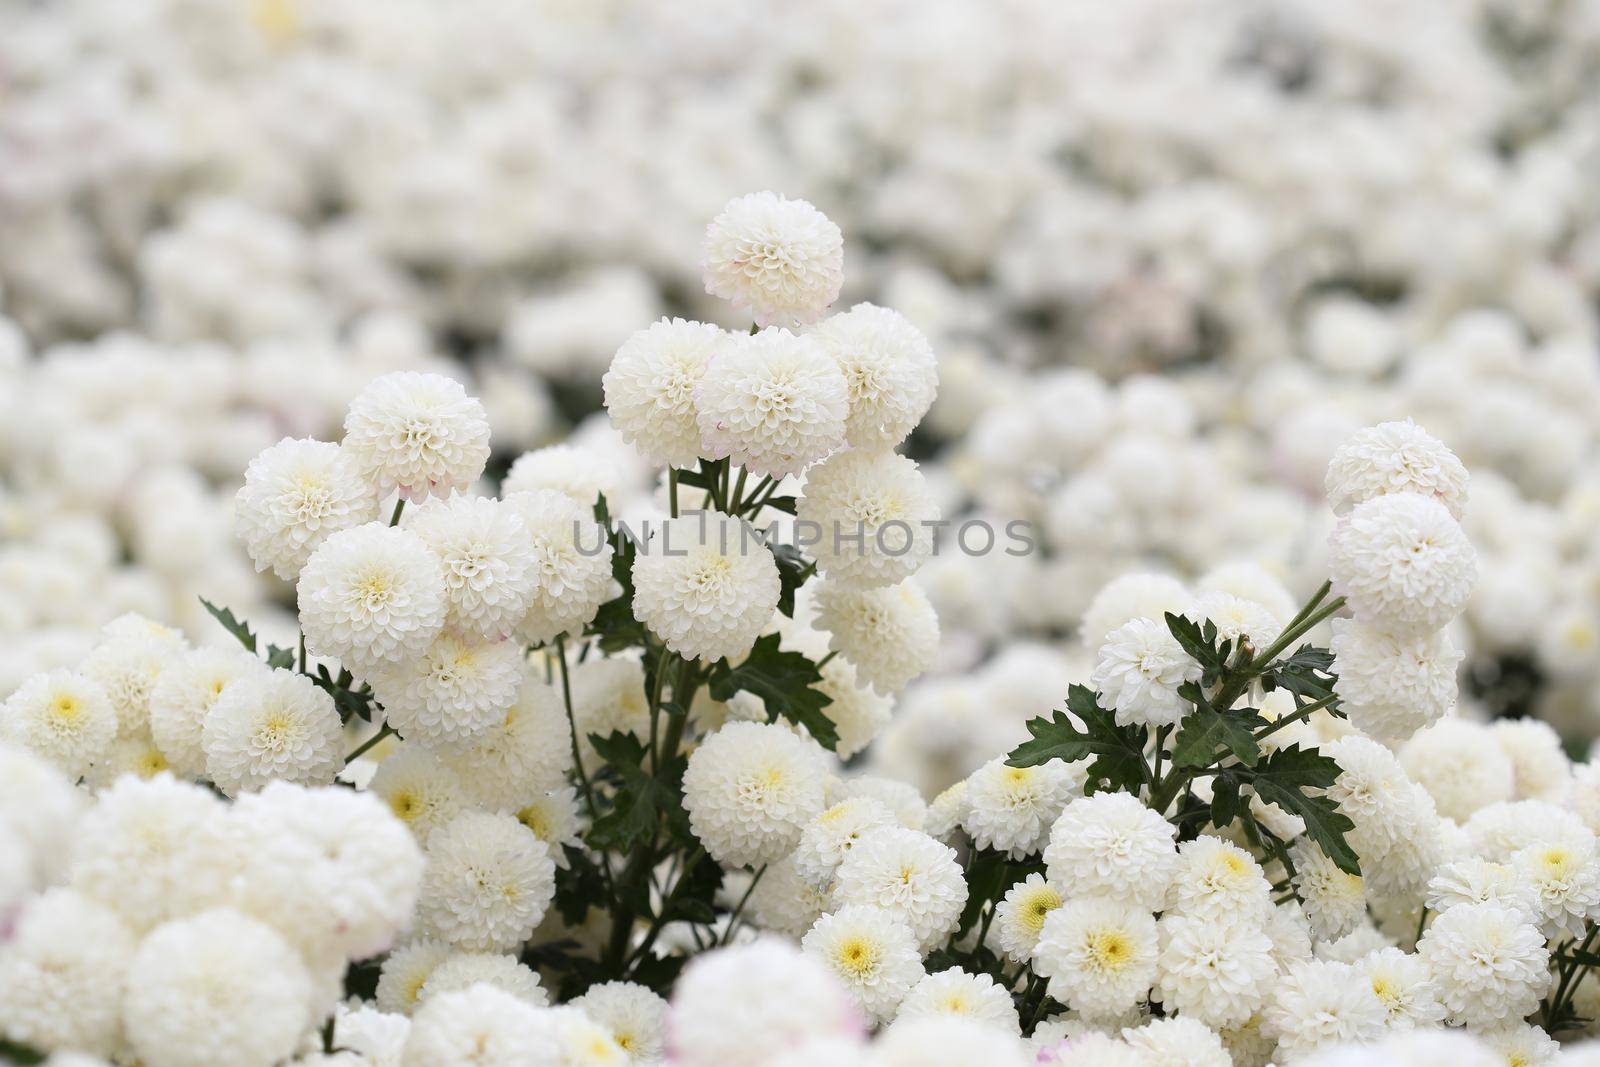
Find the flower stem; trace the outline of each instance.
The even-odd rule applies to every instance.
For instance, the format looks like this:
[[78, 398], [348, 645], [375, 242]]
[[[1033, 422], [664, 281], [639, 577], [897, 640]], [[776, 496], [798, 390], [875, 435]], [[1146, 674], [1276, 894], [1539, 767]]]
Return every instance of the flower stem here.
[[393, 527], [397, 525], [403, 512], [406, 503], [404, 497], [397, 500], [389, 521], [389, 526]]
[[345, 762], [347, 766], [373, 748], [387, 737], [396, 735], [396, 731], [391, 728], [388, 724], [384, 723], [376, 734], [360, 745], [346, 757]]

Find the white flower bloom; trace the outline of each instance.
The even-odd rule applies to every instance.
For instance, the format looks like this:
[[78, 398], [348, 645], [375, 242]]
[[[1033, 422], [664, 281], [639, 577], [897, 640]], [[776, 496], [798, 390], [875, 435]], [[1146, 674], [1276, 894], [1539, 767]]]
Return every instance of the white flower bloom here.
[[1535, 799], [1557, 804], [1562, 802], [1567, 791], [1571, 773], [1571, 763], [1564, 752], [1561, 737], [1549, 723], [1527, 718], [1498, 720], [1489, 726], [1495, 741], [1512, 763], [1515, 779], [1515, 794], [1517, 799]]
[[1502, 1058], [1502, 1062], [1513, 1067], [1542, 1067], [1547, 1064], [1565, 1062], [1567, 1058], [1563, 1053], [1562, 1046], [1538, 1026], [1526, 1022], [1510, 1024], [1483, 1034], [1482, 1041]]
[[203, 729], [210, 710], [228, 684], [240, 678], [262, 675], [268, 669], [258, 658], [236, 648], [199, 648], [175, 657], [162, 672], [150, 697], [150, 726], [152, 738], [175, 771], [185, 777], [198, 778], [205, 774]]
[[1552, 980], [1548, 967], [1549, 954], [1543, 937], [1524, 914], [1495, 903], [1459, 904], [1436, 916], [1417, 945], [1417, 952], [1430, 968], [1451, 1022], [1482, 1027], [1525, 1017], [1533, 1011]]
[[836, 872], [834, 900], [837, 905], [870, 905], [879, 907], [905, 922], [916, 938], [921, 952], [926, 953], [945, 941], [955, 929], [967, 898], [967, 888], [954, 850], [923, 833], [901, 827], [883, 827], [868, 831], [841, 861]]
[[708, 366], [695, 399], [704, 455], [713, 459], [727, 458], [754, 474], [777, 477], [796, 474], [843, 446], [848, 403], [846, 381], [837, 363], [809, 336], [798, 336], [785, 329], [769, 329], [747, 337], [730, 337]]
[[[671, 1061], [686, 1067], [763, 1067], [778, 1052], [811, 1040], [862, 1035], [865, 1026], [851, 994], [836, 981], [827, 963], [776, 938], [762, 938], [750, 944], [698, 955], [685, 969], [672, 993], [668, 1039]], [[921, 976], [918, 963], [905, 983], [907, 988]], [[899, 941], [910, 944], [909, 931], [900, 930]]]
[[1363, 732], [1380, 740], [1401, 741], [1443, 717], [1454, 706], [1457, 693], [1456, 672], [1465, 653], [1455, 648], [1443, 631], [1404, 638], [1351, 620], [1334, 620], [1331, 648], [1334, 654], [1333, 670], [1338, 679], [1336, 689], [1352, 723]]
[[1123, 1040], [1137, 1052], [1141, 1063], [1148, 1067], [1230, 1067], [1228, 1053], [1217, 1033], [1194, 1019], [1166, 1018], [1152, 1020], [1136, 1028], [1122, 1030]]
[[1272, 954], [1272, 942], [1244, 913], [1228, 921], [1220, 911], [1192, 916], [1167, 914], [1159, 922], [1161, 945], [1153, 997], [1170, 1011], [1175, 1010], [1218, 1029], [1245, 1024], [1261, 1007], [1278, 970]]
[[375, 377], [352, 402], [344, 423], [345, 436], [341, 446], [352, 456], [363, 476], [382, 496], [394, 490], [408, 500], [419, 501], [430, 495], [448, 496], [452, 490], [466, 490], [482, 473], [490, 455], [488, 417], [480, 401], [467, 395], [460, 383], [439, 374], [402, 371]]
[[842, 778], [830, 778], [828, 785], [830, 798], [842, 799], [848, 797], [869, 797], [880, 801], [893, 812], [900, 825], [908, 829], [924, 831], [928, 812], [927, 805], [918, 789], [908, 782], [878, 775], [855, 774]]
[[939, 649], [940, 632], [937, 616], [925, 592], [909, 579], [896, 585], [877, 589], [854, 589], [824, 580], [815, 595], [816, 625], [830, 633], [829, 648], [854, 665], [858, 679], [884, 695], [895, 694], [930, 667]]
[[521, 644], [512, 640], [488, 639], [447, 629], [425, 650], [400, 662], [385, 664], [368, 675], [375, 696], [383, 706], [387, 723], [409, 741], [426, 746], [460, 748], [475, 743], [503, 720], [506, 709], [515, 702], [527, 670]]
[[1388, 1027], [1392, 1030], [1424, 1029], [1442, 1026], [1444, 1012], [1429, 966], [1420, 956], [1389, 947], [1371, 953], [1357, 962], [1356, 966], [1366, 975], [1374, 992], [1383, 1004], [1388, 1015]]
[[1543, 915], [1533, 887], [1513, 866], [1474, 857], [1468, 857], [1442, 866], [1428, 884], [1425, 904], [1431, 912], [1439, 913], [1459, 904], [1495, 903], [1522, 914], [1531, 921], [1539, 921]]
[[102, 687], [116, 711], [119, 736], [136, 737], [148, 728], [150, 698], [161, 673], [187, 646], [180, 636], [141, 617], [129, 615], [116, 620], [103, 630], [105, 637], [80, 664], [79, 671]]
[[954, 1016], [973, 1019], [1014, 1036], [1020, 1036], [1020, 1019], [1011, 995], [988, 974], [973, 974], [953, 967], [940, 972], [926, 975], [911, 991], [901, 1005], [896, 1018], [896, 1026], [901, 1020], [940, 1016]]
[[166, 923], [144, 939], [130, 965], [122, 1021], [129, 1046], [142, 1061], [180, 1067], [213, 1067], [221, 1062], [246, 1067], [270, 1067], [293, 1053], [310, 1024], [311, 980], [297, 953], [271, 928], [230, 909], [218, 909]]
[[1283, 620], [1259, 603], [1227, 592], [1208, 591], [1200, 594], [1196, 599], [1193, 611], [1195, 617], [1215, 623], [1220, 639], [1236, 641], [1247, 640], [1254, 649], [1260, 650], [1269, 647], [1281, 632]]
[[402, 1067], [536, 1067], [564, 1063], [555, 1029], [549, 1025], [541, 1010], [509, 993], [485, 984], [464, 990], [439, 994], [420, 1007], [412, 1022], [401, 1063]]
[[418, 1004], [421, 990], [434, 969], [456, 952], [448, 943], [430, 938], [417, 938], [397, 947], [386, 956], [381, 966], [374, 997], [379, 1008], [386, 1012], [409, 1015]]
[[898, 826], [895, 815], [884, 803], [869, 797], [849, 797], [832, 805], [812, 819], [803, 829], [793, 855], [797, 873], [805, 883], [816, 890], [831, 893], [838, 866], [865, 834], [877, 828]]
[[1415, 493], [1436, 498], [1459, 520], [1466, 500], [1468, 476], [1465, 466], [1444, 443], [1433, 437], [1410, 419], [1383, 423], [1360, 430], [1341, 444], [1329, 463], [1326, 478], [1327, 499], [1337, 514], [1347, 513], [1351, 508], [1375, 497], [1398, 493]]
[[689, 659], [736, 659], [748, 653], [777, 608], [781, 585], [777, 563], [756, 532], [744, 521], [711, 512], [664, 521], [658, 538], [638, 552], [632, 571], [635, 585], [634, 610], [637, 617], [672, 650]]
[[440, 995], [469, 989], [481, 983], [510, 994], [535, 1007], [545, 1007], [549, 1001], [548, 994], [542, 986], [538, 975], [514, 956], [487, 952], [456, 952], [441, 960], [428, 973], [418, 992], [416, 1003], [420, 1006]]
[[1519, 800], [1488, 805], [1476, 812], [1464, 826], [1472, 851], [1480, 857], [1496, 863], [1510, 864], [1516, 854], [1530, 845], [1559, 840], [1582, 841], [1593, 832], [1573, 813], [1548, 802], [1537, 800]]
[[[890, 723], [894, 707], [893, 698], [878, 693], [859, 679], [855, 666], [849, 660], [836, 656], [818, 667], [822, 678], [814, 687], [832, 699], [824, 711], [835, 727], [839, 737], [834, 753], [840, 760], [848, 760], [866, 748]], [[826, 640], [818, 640], [821, 646], [811, 658], [819, 663], [825, 656]]]
[[105, 757], [118, 733], [118, 717], [109, 697], [99, 684], [80, 673], [60, 669], [32, 676], [0, 704], [0, 740], [26, 748], [42, 756], [75, 779], [88, 773], [91, 765]]
[[996, 907], [994, 929], [999, 948], [1015, 963], [1027, 962], [1032, 956], [1045, 921], [1051, 912], [1062, 905], [1065, 899], [1060, 889], [1040, 874], [1034, 873], [1010, 888]]
[[1148, 1067], [1146, 1055], [1120, 1038], [1107, 1033], [1088, 1031], [1065, 1037], [1053, 1037], [1045, 1041], [1040, 1040], [1041, 1035], [1063, 1018], [1058, 1016], [1045, 1020], [1036, 1029], [1030, 1044], [1037, 1049], [1036, 1062], [1043, 1067]]
[[1177, 694], [1179, 687], [1186, 682], [1198, 682], [1202, 669], [1183, 649], [1163, 622], [1139, 618], [1126, 623], [1109, 633], [1099, 651], [1091, 682], [1114, 713], [1118, 725], [1174, 726], [1186, 712], [1187, 702]]
[[1388, 1011], [1373, 989], [1365, 973], [1349, 963], [1317, 960], [1296, 964], [1277, 980], [1267, 1015], [1268, 1026], [1278, 1037], [1279, 1055], [1286, 1059], [1302, 1057], [1323, 1048], [1346, 1043], [1364, 1043], [1376, 1040], [1387, 1026]]
[[1013, 860], [1041, 852], [1049, 840], [1051, 827], [1069, 801], [1082, 794], [1082, 767], [1055, 760], [1034, 767], [1020, 768], [1007, 765], [1003, 756], [995, 758], [968, 777], [961, 824], [977, 848], [989, 848], [1008, 853]]
[[511, 633], [526, 615], [534, 595], [536, 562], [529, 530], [519, 509], [509, 502], [456, 494], [444, 499], [426, 501], [406, 518], [406, 524], [441, 561], [447, 605], [446, 625], [483, 638], [494, 639]]
[[135, 935], [115, 913], [76, 891], [56, 888], [29, 899], [17, 915], [0, 957], [0, 1033], [12, 1042], [42, 1050], [73, 1049], [109, 1056], [118, 1043], [124, 979], [135, 950]]
[[727, 343], [724, 333], [714, 325], [675, 318], [663, 319], [631, 335], [618, 350], [602, 380], [606, 408], [618, 433], [653, 463], [684, 468], [693, 466], [701, 451], [701, 436], [697, 420], [695, 397], [701, 380], [714, 355]]
[[907, 437], [931, 407], [939, 384], [935, 356], [925, 336], [900, 313], [864, 302], [820, 322], [810, 335], [837, 361], [844, 374], [848, 391], [849, 413], [845, 422], [848, 442], [858, 448], [894, 447]]
[[1070, 802], [1053, 826], [1043, 857], [1050, 881], [1076, 893], [1103, 894], [1153, 911], [1164, 904], [1178, 867], [1174, 826], [1127, 793], [1100, 793]]
[[426, 863], [417, 913], [421, 931], [466, 950], [508, 952], [525, 942], [543, 917], [554, 893], [555, 867], [546, 845], [511, 815], [468, 811], [433, 833], [427, 844]]
[[315, 440], [286, 438], [258, 454], [250, 463], [234, 502], [234, 528], [259, 572], [270, 567], [284, 581], [295, 581], [311, 553], [331, 534], [375, 520], [378, 516], [378, 493], [363, 475], [352, 453], [334, 444]]
[[1366, 896], [1362, 877], [1342, 870], [1311, 839], [1303, 838], [1291, 846], [1290, 853], [1295, 865], [1293, 885], [1303, 904], [1312, 934], [1319, 942], [1337, 940], [1354, 930], [1366, 917]]
[[580, 832], [583, 828], [576, 790], [570, 786], [563, 786], [533, 796], [515, 812], [517, 819], [547, 845], [557, 866], [564, 869], [569, 865], [563, 850], [566, 846], [578, 847], [580, 843]]
[[279, 779], [306, 784], [331, 784], [343, 764], [343, 727], [332, 697], [305, 676], [288, 670], [272, 669], [238, 678], [223, 690], [206, 718], [202, 734], [207, 777], [229, 796]]
[[430, 645], [444, 626], [448, 606], [442, 568], [437, 558], [420, 538], [407, 530], [371, 523], [331, 535], [312, 555], [302, 571], [298, 587], [300, 618], [308, 649], [315, 654], [340, 658], [355, 670], [364, 670], [419, 654]]
[[824, 964], [838, 978], [870, 1019], [880, 1023], [892, 1018], [906, 996], [925, 974], [915, 936], [902, 919], [882, 908], [861, 904], [846, 906], [822, 917], [802, 939], [802, 950]]
[[1516, 776], [1513, 764], [1495, 742], [1494, 736], [1484, 725], [1460, 718], [1446, 717], [1412, 736], [1399, 750], [1400, 763], [1407, 776], [1425, 788], [1433, 799], [1440, 814], [1463, 824], [1476, 812], [1487, 805], [1509, 801], [1514, 798]]
[[1339, 523], [1330, 537], [1328, 564], [1335, 590], [1346, 599], [1355, 618], [1369, 625], [1401, 635], [1414, 636], [1438, 630], [1461, 613], [1477, 577], [1477, 557], [1463, 530], [1440, 502], [1411, 492], [1372, 498], [1361, 504]]
[[573, 765], [572, 735], [560, 690], [546, 683], [542, 672], [531, 666], [525, 672], [522, 687], [514, 704], [506, 710], [500, 724], [487, 731], [473, 746], [460, 752], [446, 750], [440, 753], [449, 768], [455, 772], [468, 794], [486, 808], [515, 812], [532, 797], [562, 785]]
[[794, 850], [806, 825], [823, 810], [825, 769], [819, 748], [782, 727], [763, 723], [736, 722], [727, 724], [704, 741], [690, 756], [683, 778], [684, 803], [694, 833], [713, 859], [727, 867], [753, 866], [778, 860]]
[[609, 503], [618, 501], [624, 491], [624, 473], [610, 457], [596, 447], [568, 442], [549, 446], [525, 453], [512, 463], [502, 483], [502, 497], [507, 499], [520, 493], [559, 492], [569, 497], [583, 509], [583, 514], [590, 517], [600, 496], [604, 496]]
[[912, 575], [931, 554], [935, 546], [932, 525], [940, 519], [940, 509], [915, 461], [895, 453], [850, 450], [834, 455], [810, 469], [797, 508], [798, 522], [815, 524], [820, 539], [813, 548], [821, 573], [843, 584], [866, 588], [889, 586]]
[[1069, 1005], [1086, 1019], [1112, 1019], [1144, 1000], [1157, 976], [1158, 940], [1156, 921], [1149, 911], [1131, 902], [1106, 896], [1086, 896], [1070, 899], [1047, 914], [1032, 956], [1035, 972], [1048, 979], [1049, 994], [1058, 1001]]
[[517, 632], [530, 643], [547, 642], [564, 633], [579, 631], [593, 619], [600, 605], [613, 595], [612, 548], [602, 527], [594, 521], [591, 507], [551, 489], [508, 492], [504, 503], [520, 513], [531, 542], [533, 587], [527, 611]]
[[1095, 652], [1103, 645], [1111, 632], [1135, 619], [1163, 620], [1166, 612], [1183, 615], [1193, 612], [1194, 597], [1182, 583], [1167, 575], [1147, 572], [1133, 572], [1118, 576], [1099, 590], [1083, 613], [1078, 635], [1085, 648]]
[[758, 325], [811, 323], [817, 320], [838, 297], [843, 278], [843, 237], [838, 227], [809, 202], [762, 190], [729, 201], [707, 228], [702, 255], [702, 270], [706, 291], [752, 313]]
[[649, 697], [645, 689], [645, 671], [641, 660], [630, 656], [614, 656], [603, 658], [593, 658], [569, 668], [574, 720], [585, 765], [600, 759], [588, 737], [594, 733], [605, 739], [615, 732], [633, 735], [642, 740], [648, 737], [651, 718]]
[[336, 1048], [348, 1050], [347, 1054], [356, 1057], [364, 1057], [364, 1062], [347, 1067], [399, 1067], [405, 1042], [409, 1034], [410, 1020], [402, 1015], [383, 1012], [368, 1006], [353, 1008], [340, 1004], [334, 1015], [333, 1043]]
[[1188, 916], [1256, 922], [1271, 906], [1271, 886], [1255, 859], [1242, 848], [1216, 837], [1202, 836], [1180, 846], [1178, 863], [1172, 881], [1166, 910]]
[[667, 1002], [648, 988], [632, 982], [611, 981], [592, 986], [581, 996], [570, 1002], [572, 1007], [577, 1008], [605, 1030], [635, 1064], [652, 1064], [664, 1059], [668, 1008]]
[[798, 941], [831, 906], [831, 885], [820, 891], [801, 877], [796, 867], [795, 856], [791, 855], [767, 866], [766, 872], [751, 891], [747, 906], [747, 913], [753, 926]]
[[1513, 856], [1512, 865], [1521, 880], [1531, 888], [1542, 932], [1550, 939], [1564, 935], [1582, 939], [1587, 923], [1600, 916], [1600, 860], [1593, 835], [1587, 837], [1569, 836], [1529, 846]]

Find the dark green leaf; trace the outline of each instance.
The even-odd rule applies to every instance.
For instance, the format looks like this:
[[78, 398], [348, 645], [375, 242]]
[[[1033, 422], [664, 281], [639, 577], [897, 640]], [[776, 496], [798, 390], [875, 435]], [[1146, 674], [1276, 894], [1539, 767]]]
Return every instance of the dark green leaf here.
[[680, 756], [660, 769], [660, 777], [651, 774], [643, 767], [648, 755], [643, 743], [631, 733], [613, 732], [608, 738], [592, 733], [589, 738], [596, 751], [620, 780], [611, 809], [600, 816], [591, 827], [586, 838], [591, 847], [601, 850], [627, 851], [653, 835], [659, 818], [663, 818], [678, 831], [688, 834], [687, 816], [682, 807], [680, 793], [675, 783], [681, 779], [684, 758]]
[[996, 900], [1011, 883], [1007, 876], [1010, 865], [1006, 854], [990, 850], [983, 850], [974, 855], [969, 864], [966, 877], [968, 898], [959, 920], [958, 933], [964, 934], [976, 924], [986, 903]]
[[808, 563], [798, 549], [786, 542], [775, 541], [770, 545], [780, 573], [780, 596], [777, 609], [786, 617], [793, 617], [796, 590], [810, 577], [815, 565]]
[[1222, 756], [1231, 754], [1247, 767], [1254, 767], [1259, 759], [1260, 747], [1252, 731], [1266, 725], [1266, 721], [1252, 709], [1237, 709], [1221, 712], [1212, 707], [1199, 685], [1191, 682], [1180, 687], [1179, 693], [1194, 704], [1194, 711], [1185, 717], [1174, 740], [1173, 759], [1177, 767], [1208, 768]]
[[1099, 707], [1094, 692], [1083, 685], [1074, 685], [1069, 688], [1067, 713], [1057, 710], [1048, 721], [1037, 717], [1026, 724], [1032, 739], [1019, 745], [1006, 760], [1009, 765], [1020, 767], [1036, 766], [1055, 759], [1071, 763], [1093, 756], [1086, 783], [1087, 793], [1119, 789], [1135, 792], [1148, 778], [1148, 770], [1144, 757], [1144, 730], [1116, 725], [1113, 712]]
[[1212, 825], [1219, 830], [1226, 829], [1244, 810], [1244, 805], [1241, 797], [1239, 780], [1232, 772], [1226, 771], [1216, 776], [1213, 782], [1213, 790], [1209, 818]]
[[[1304, 645], [1293, 655], [1278, 662], [1262, 675], [1263, 686], [1268, 690], [1285, 689], [1294, 695], [1297, 706], [1326, 699], [1334, 695], [1336, 679], [1332, 672], [1333, 655], [1328, 650]], [[1328, 708], [1337, 715], [1338, 702], [1334, 701]]]
[[1203, 673], [1201, 684], [1208, 687], [1214, 684], [1226, 669], [1233, 647], [1231, 639], [1219, 643], [1217, 627], [1212, 621], [1206, 620], [1203, 625], [1168, 611], [1165, 618], [1169, 631], [1191, 658], [1201, 666]]
[[606, 883], [599, 867], [589, 853], [572, 845], [565, 845], [563, 850], [567, 866], [557, 868], [555, 879], [556, 887], [554, 901], [563, 921], [569, 926], [577, 926], [582, 923], [591, 907], [600, 905], [606, 898]]
[[257, 652], [257, 638], [246, 622], [237, 619], [230, 609], [217, 606], [203, 597], [199, 597], [200, 601], [209, 614], [214, 618], [252, 654]]
[[801, 653], [781, 650], [779, 635], [767, 634], [758, 639], [748, 656], [736, 667], [720, 660], [710, 676], [708, 684], [710, 696], [725, 702], [741, 689], [763, 700], [770, 722], [782, 717], [805, 728], [813, 738], [830, 750], [837, 748], [838, 734], [835, 725], [822, 710], [833, 700], [814, 686], [822, 680], [816, 664]]
[[763, 507], [768, 508], [791, 515], [796, 514], [797, 504], [797, 497], [790, 495], [772, 497], [764, 502]]
[[294, 669], [296, 662], [296, 650], [284, 648], [274, 645], [268, 645], [268, 651], [267, 662], [270, 667], [284, 669]]
[[1293, 745], [1270, 754], [1251, 776], [1250, 783], [1259, 798], [1305, 820], [1307, 834], [1337, 866], [1349, 873], [1360, 874], [1359, 860], [1344, 836], [1354, 829], [1354, 823], [1339, 811], [1334, 803], [1321, 793], [1337, 779], [1340, 770], [1334, 760], [1314, 750], [1307, 750]]

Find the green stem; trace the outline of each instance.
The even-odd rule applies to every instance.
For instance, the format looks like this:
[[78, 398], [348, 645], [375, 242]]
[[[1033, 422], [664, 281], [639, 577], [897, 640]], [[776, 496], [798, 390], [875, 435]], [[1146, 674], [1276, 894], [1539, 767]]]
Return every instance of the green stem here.
[[388, 525], [392, 527], [398, 524], [406, 503], [404, 498], [398, 499], [391, 515]]
[[556, 639], [556, 650], [564, 707], [568, 720], [574, 768], [579, 780], [589, 813], [591, 821], [598, 820], [598, 811], [591, 783], [583, 765], [578, 729], [575, 720], [565, 646], [565, 635], [558, 635]]
[[1282, 632], [1274, 643], [1250, 664], [1251, 671], [1258, 673], [1297, 640], [1343, 607], [1345, 603], [1344, 597], [1336, 597], [1325, 605], [1318, 607], [1329, 588], [1329, 583], [1325, 582], [1317, 595]]
[[740, 473], [736, 481], [728, 502], [728, 512], [732, 515], [740, 515], [740, 506], [749, 471], [742, 466]]
[[734, 934], [737, 930], [738, 924], [745, 907], [759, 882], [768, 869], [768, 865], [764, 864], [756, 871], [749, 885], [731, 913], [727, 927], [718, 943], [721, 947], [729, 944]]
[[1327, 707], [1338, 700], [1337, 695], [1331, 695], [1300, 707], [1291, 715], [1285, 716], [1275, 721], [1254, 736], [1258, 741], [1294, 723], [1304, 721], [1317, 711]]
[[300, 674], [307, 674], [307, 654], [305, 636], [302, 630], [299, 636], [298, 643], [298, 668]]
[[678, 485], [679, 473], [677, 467], [668, 467], [668, 490], [670, 517], [677, 518], [679, 514], [678, 495]]
[[347, 766], [373, 748], [387, 737], [396, 735], [396, 732], [386, 722], [375, 735], [360, 745], [346, 757], [345, 762]]
[[688, 883], [689, 876], [705, 853], [702, 848], [696, 848], [683, 864], [682, 869], [668, 894], [664, 896], [662, 904], [640, 944], [629, 955], [627, 967], [632, 968], [645, 959], [664, 926], [671, 910], [670, 904], [677, 899], [680, 892]]
[[835, 658], [838, 654], [837, 650], [831, 650], [815, 663], [818, 670], [819, 670]]

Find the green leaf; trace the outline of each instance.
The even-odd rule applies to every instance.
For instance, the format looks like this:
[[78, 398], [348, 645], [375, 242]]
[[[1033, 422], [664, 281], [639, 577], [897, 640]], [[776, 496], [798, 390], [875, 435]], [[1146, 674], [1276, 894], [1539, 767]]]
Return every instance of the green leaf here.
[[[1333, 654], [1325, 649], [1304, 645], [1293, 655], [1276, 663], [1261, 676], [1266, 690], [1284, 689], [1295, 695], [1297, 707], [1334, 696], [1337, 678], [1332, 672]], [[1330, 712], [1338, 714], [1338, 700], [1329, 705]]]
[[658, 922], [684, 921], [710, 925], [716, 918], [715, 897], [721, 886], [724, 875], [721, 867], [704, 856], [689, 869], [687, 875], [681, 876], [664, 901]]
[[1241, 796], [1239, 779], [1232, 772], [1224, 771], [1213, 779], [1213, 789], [1209, 817], [1211, 823], [1216, 829], [1223, 830], [1232, 824], [1246, 809]]
[[1195, 710], [1185, 717], [1174, 740], [1173, 759], [1176, 766], [1196, 768], [1210, 767], [1221, 756], [1231, 754], [1247, 767], [1254, 767], [1259, 759], [1261, 749], [1252, 731], [1267, 724], [1254, 709], [1236, 709], [1220, 712], [1213, 708], [1199, 685], [1189, 682], [1180, 687], [1179, 694], [1192, 702]]
[[780, 512], [792, 515], [796, 514], [797, 506], [797, 498], [792, 495], [771, 497], [763, 503], [763, 508], [770, 508]]
[[215, 619], [250, 652], [254, 654], [258, 652], [257, 638], [246, 622], [237, 618], [230, 609], [217, 606], [205, 598], [200, 596], [200, 601], [209, 614]]
[[652, 775], [643, 767], [648, 755], [643, 743], [631, 733], [613, 732], [607, 737], [592, 733], [589, 738], [597, 752], [619, 779], [611, 809], [599, 817], [590, 828], [585, 840], [595, 849], [627, 851], [654, 834], [658, 819], [664, 817], [676, 832], [689, 833], [687, 815], [682, 807], [679, 787], [685, 759], [681, 755], [660, 769], [660, 777]]
[[606, 898], [606, 883], [601, 871], [591, 854], [584, 850], [567, 844], [562, 848], [567, 862], [565, 867], [558, 866], [556, 872], [554, 902], [564, 922], [569, 926], [578, 926], [583, 922], [590, 908], [599, 906]]
[[268, 645], [267, 663], [270, 667], [284, 669], [294, 669], [296, 661], [296, 653], [294, 649], [283, 648], [275, 645]]
[[1118, 727], [1111, 711], [1099, 707], [1095, 693], [1085, 686], [1075, 684], [1069, 688], [1066, 714], [1058, 709], [1049, 720], [1034, 718], [1026, 724], [1032, 739], [1019, 745], [1007, 758], [1008, 765], [1020, 767], [1036, 766], [1054, 759], [1070, 762], [1095, 757], [1088, 768], [1086, 792], [1116, 790], [1136, 791], [1149, 777], [1144, 755], [1144, 731], [1136, 727]]
[[776, 541], [770, 546], [778, 566], [780, 577], [780, 596], [777, 609], [786, 617], [793, 617], [796, 592], [814, 571], [814, 564], [808, 563], [797, 548], [783, 541]]
[[1218, 631], [1214, 622], [1207, 620], [1202, 625], [1182, 616], [1169, 612], [1164, 617], [1170, 632], [1190, 657], [1202, 667], [1203, 673], [1201, 684], [1210, 687], [1227, 670], [1228, 660], [1233, 648], [1232, 640], [1218, 642]]
[[832, 698], [813, 686], [822, 680], [816, 664], [801, 653], [781, 650], [779, 635], [767, 634], [758, 639], [747, 657], [736, 668], [720, 660], [708, 680], [709, 693], [714, 699], [726, 701], [742, 690], [761, 698], [771, 722], [780, 716], [805, 728], [813, 738], [830, 750], [837, 749], [838, 730], [822, 709], [832, 702]]
[[28, 1046], [13, 1042], [7, 1039], [0, 1038], [0, 1064], [31, 1065], [40, 1064], [46, 1061], [46, 1055]]
[[1346, 835], [1354, 829], [1354, 823], [1337, 809], [1336, 805], [1320, 792], [1333, 784], [1339, 774], [1338, 763], [1314, 750], [1302, 749], [1296, 744], [1272, 753], [1251, 775], [1250, 784], [1259, 798], [1305, 820], [1307, 834], [1337, 866], [1351, 874], [1360, 874], [1359, 859], [1346, 840]]
[[1012, 882], [1007, 876], [1010, 864], [1006, 854], [992, 850], [982, 850], [974, 854], [966, 872], [967, 900], [960, 917], [957, 930], [958, 934], [964, 934], [976, 924], [986, 903], [997, 899]]
[[342, 721], [346, 723], [354, 716], [368, 722], [375, 722], [374, 711], [378, 707], [369, 686], [363, 683], [359, 689], [354, 689], [354, 679], [348, 669], [341, 669], [337, 677], [331, 675], [326, 665], [318, 664], [315, 671], [308, 674], [313, 684], [327, 692], [333, 699]]

